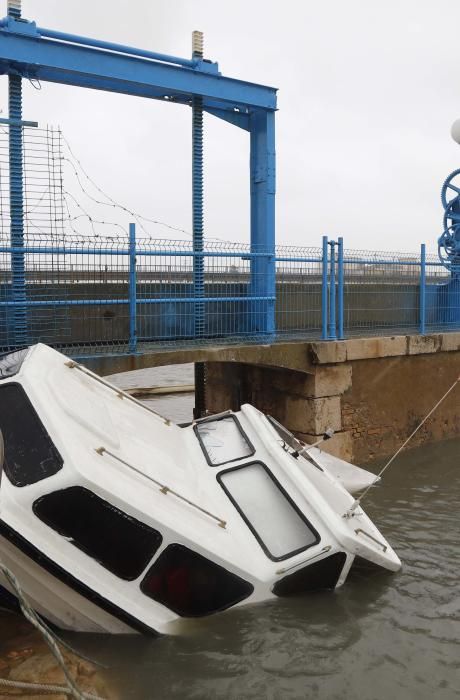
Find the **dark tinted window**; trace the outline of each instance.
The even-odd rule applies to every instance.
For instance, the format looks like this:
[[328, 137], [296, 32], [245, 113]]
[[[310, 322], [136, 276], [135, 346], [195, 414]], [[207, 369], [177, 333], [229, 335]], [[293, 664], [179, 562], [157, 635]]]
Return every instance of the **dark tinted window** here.
[[299, 594], [305, 592], [326, 589], [333, 589], [336, 585], [341, 573], [346, 560], [346, 554], [342, 552], [338, 552], [334, 554], [286, 576], [275, 584], [272, 592], [281, 597]]
[[35, 483], [58, 472], [62, 467], [63, 461], [61, 456], [51, 440], [21, 385], [12, 383], [0, 386], [0, 429], [3, 435], [5, 455], [4, 471], [13, 485], [20, 487]]
[[114, 574], [126, 580], [132, 580], [138, 577], [146, 567], [163, 541], [160, 533], [128, 515], [85, 488], [79, 487], [71, 487], [47, 495], [34, 502], [33, 509], [35, 514], [44, 522], [66, 538], [70, 538], [73, 544]]
[[253, 586], [249, 583], [182, 545], [174, 544], [168, 546], [148, 572], [141, 585], [141, 590], [148, 596], [184, 617], [200, 617], [225, 609], [248, 597], [253, 591]]

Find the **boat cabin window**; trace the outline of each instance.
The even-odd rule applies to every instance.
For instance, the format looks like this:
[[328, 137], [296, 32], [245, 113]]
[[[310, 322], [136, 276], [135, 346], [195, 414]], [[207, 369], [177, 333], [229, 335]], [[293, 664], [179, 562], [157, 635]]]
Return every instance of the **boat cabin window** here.
[[13, 353], [3, 354], [0, 355], [0, 381], [11, 377], [17, 374], [20, 370], [24, 361], [28, 355], [29, 349], [19, 350]]
[[125, 513], [85, 488], [75, 486], [48, 494], [36, 500], [33, 505], [33, 510], [37, 517], [85, 553], [111, 572], [124, 580], [134, 580], [142, 573], [162, 543], [162, 537], [160, 533]]
[[237, 418], [233, 415], [229, 415], [218, 418], [202, 421], [196, 425], [194, 429], [209, 466], [217, 466], [252, 456], [255, 452], [254, 448], [242, 428]]
[[283, 560], [306, 549], [319, 542], [320, 538], [318, 534], [263, 463], [254, 462], [249, 464], [233, 468], [220, 473], [217, 478], [223, 488], [257, 539], [269, 558], [275, 561]]
[[213, 562], [180, 544], [172, 544], [164, 550], [148, 572], [141, 584], [141, 589], [144, 594], [184, 617], [202, 617], [226, 609], [250, 596], [254, 590], [251, 584]]
[[346, 560], [346, 554], [343, 552], [338, 552], [317, 562], [314, 562], [303, 568], [285, 577], [277, 582], [273, 588], [273, 593], [278, 596], [283, 597], [300, 594], [306, 592], [328, 589], [334, 589], [337, 584], [339, 578]]
[[0, 429], [3, 435], [4, 445], [4, 472], [14, 486], [21, 487], [32, 484], [55, 474], [62, 468], [63, 464], [62, 458], [52, 441], [22, 386], [15, 383], [0, 385]]

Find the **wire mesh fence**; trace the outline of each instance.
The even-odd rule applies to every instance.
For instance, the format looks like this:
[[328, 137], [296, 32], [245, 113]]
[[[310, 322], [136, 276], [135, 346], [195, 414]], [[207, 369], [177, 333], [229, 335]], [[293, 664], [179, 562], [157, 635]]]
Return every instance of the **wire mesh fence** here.
[[[274, 256], [238, 243], [209, 242], [200, 256], [204, 262], [204, 282], [197, 297], [194, 261], [197, 257], [190, 242], [101, 236], [93, 237], [70, 234], [28, 233], [21, 251], [24, 268], [24, 297], [15, 300], [12, 279], [11, 262], [18, 249], [11, 246], [9, 233], [4, 229], [0, 234], [0, 349], [6, 351], [18, 346], [14, 312], [20, 306], [25, 310], [27, 343], [44, 342], [75, 354], [88, 354], [141, 351], [142, 347], [195, 342], [212, 343], [222, 341], [269, 342], [289, 338], [307, 339], [423, 332], [460, 328], [460, 276], [442, 266], [433, 255], [423, 260], [416, 255], [345, 250], [341, 261], [319, 248], [278, 247]], [[331, 327], [333, 305], [335, 326]]]
[[[343, 242], [323, 239], [321, 247], [278, 246], [276, 250], [207, 238], [202, 252], [194, 251], [192, 241], [158, 238], [149, 233], [149, 226], [164, 226], [184, 237], [188, 232], [136, 214], [106, 195], [87, 174], [59, 129], [23, 128], [23, 204], [18, 212], [10, 181], [10, 149], [8, 129], [0, 126], [0, 352], [42, 341], [74, 355], [130, 353], [171, 344], [234, 342], [272, 342], [285, 338], [323, 339], [460, 329], [460, 270], [443, 266], [436, 255], [425, 256], [424, 247], [416, 254], [343, 249]], [[79, 196], [66, 189], [70, 173]], [[134, 223], [127, 231], [127, 216]]]

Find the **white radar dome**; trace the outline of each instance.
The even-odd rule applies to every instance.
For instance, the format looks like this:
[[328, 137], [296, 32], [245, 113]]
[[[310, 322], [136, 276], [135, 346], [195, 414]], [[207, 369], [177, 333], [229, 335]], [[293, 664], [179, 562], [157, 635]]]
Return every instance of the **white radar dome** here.
[[453, 139], [456, 143], [460, 144], [460, 119], [458, 119], [452, 124], [451, 131], [451, 135]]

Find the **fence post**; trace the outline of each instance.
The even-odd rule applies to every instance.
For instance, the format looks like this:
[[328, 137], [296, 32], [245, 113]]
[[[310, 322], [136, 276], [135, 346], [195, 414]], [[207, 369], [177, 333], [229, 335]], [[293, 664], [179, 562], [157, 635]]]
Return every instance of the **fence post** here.
[[335, 340], [337, 336], [336, 333], [336, 293], [335, 252], [336, 241], [330, 241], [331, 250], [330, 265], [330, 278], [329, 301], [329, 340]]
[[136, 285], [137, 281], [136, 266], [136, 227], [134, 223], [130, 223], [129, 228], [129, 353], [135, 353], [137, 348], [137, 294]]
[[337, 310], [338, 312], [338, 339], [342, 340], [344, 337], [344, 260], [343, 241], [343, 237], [339, 237], [338, 240], [338, 306]]
[[328, 320], [328, 237], [323, 235], [322, 242], [322, 278], [321, 301], [321, 314], [322, 340], [328, 340], [328, 330], [327, 326]]
[[420, 277], [420, 301], [419, 305], [420, 309], [420, 334], [424, 335], [426, 331], [426, 245], [421, 243]]

